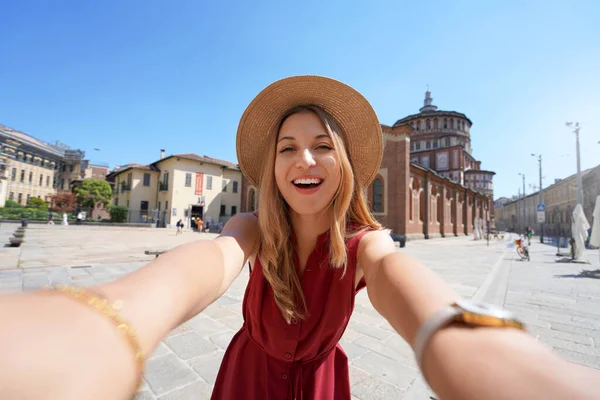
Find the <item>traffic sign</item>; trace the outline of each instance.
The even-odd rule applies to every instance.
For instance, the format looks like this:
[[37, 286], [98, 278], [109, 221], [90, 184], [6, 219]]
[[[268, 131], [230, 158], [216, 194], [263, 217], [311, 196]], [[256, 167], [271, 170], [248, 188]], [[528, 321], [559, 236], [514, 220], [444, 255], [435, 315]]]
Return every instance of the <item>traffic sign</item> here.
[[537, 223], [541, 224], [545, 223], [545, 211], [538, 211], [537, 214]]
[[545, 204], [538, 204], [537, 207], [537, 211], [540, 212], [544, 212], [546, 211], [546, 207]]

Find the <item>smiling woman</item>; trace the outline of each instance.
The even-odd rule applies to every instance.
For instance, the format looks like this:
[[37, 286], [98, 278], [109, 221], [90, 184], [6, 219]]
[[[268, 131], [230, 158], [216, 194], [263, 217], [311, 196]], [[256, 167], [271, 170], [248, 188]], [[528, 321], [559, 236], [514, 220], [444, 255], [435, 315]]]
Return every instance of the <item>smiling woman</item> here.
[[[304, 76], [279, 80], [262, 91], [248, 106], [238, 126], [237, 147], [240, 168], [252, 185], [259, 188], [258, 213], [237, 215], [229, 220], [218, 239], [187, 244], [168, 252], [143, 268], [116, 281], [84, 290], [47, 291], [0, 297], [0, 399], [123, 399], [130, 397], [141, 377], [144, 354], [151, 354], [163, 338], [178, 325], [197, 314], [226, 292], [248, 260], [251, 268], [243, 304], [244, 323], [226, 350], [211, 399], [351, 400], [348, 359], [339, 343], [353, 311], [356, 293], [367, 286], [370, 303], [413, 348], [419, 366], [428, 383], [443, 398], [489, 400], [515, 398], [538, 399], [597, 398], [598, 373], [566, 363], [525, 332], [521, 323], [508, 311], [460, 299], [453, 289], [420, 263], [397, 251], [388, 233], [376, 222], [366, 205], [365, 192], [376, 177], [382, 158], [382, 131], [374, 111], [362, 95], [341, 82], [322, 77]], [[378, 202], [384, 187], [377, 186], [373, 198]]]

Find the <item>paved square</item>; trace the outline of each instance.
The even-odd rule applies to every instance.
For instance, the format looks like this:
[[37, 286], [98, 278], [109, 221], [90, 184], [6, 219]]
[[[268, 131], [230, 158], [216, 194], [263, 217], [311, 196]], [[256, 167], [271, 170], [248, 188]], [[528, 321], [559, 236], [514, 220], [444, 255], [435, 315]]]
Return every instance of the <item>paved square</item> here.
[[[531, 249], [532, 262], [521, 262], [508, 241], [483, 242], [463, 237], [457, 238], [409, 242], [406, 248], [400, 250], [418, 259], [438, 273], [463, 296], [502, 305], [515, 311], [525, 320], [532, 334], [566, 360], [600, 369], [600, 280], [583, 277], [580, 271], [599, 269], [598, 250], [587, 251], [585, 259], [592, 261], [590, 265], [555, 263], [556, 248], [533, 242]], [[51, 284], [67, 284], [87, 286], [115, 279], [142, 267], [153, 258], [145, 255], [144, 250], [169, 249], [186, 242], [212, 238], [216, 235], [187, 232], [181, 236], [175, 236], [175, 230], [68, 226], [34, 226], [27, 229], [26, 242], [21, 248], [0, 248], [0, 292], [27, 291]], [[241, 304], [248, 277], [246, 268], [225, 295], [200, 314], [176, 329], [165, 339], [148, 360], [144, 383], [136, 399], [208, 399], [224, 352], [232, 336], [242, 325]], [[417, 368], [410, 348], [371, 306], [365, 290], [357, 296], [355, 312], [341, 342], [350, 360], [352, 392], [355, 399], [427, 399], [430, 393]], [[18, 226], [3, 224], [0, 228], [0, 239], [7, 243], [10, 235]]]

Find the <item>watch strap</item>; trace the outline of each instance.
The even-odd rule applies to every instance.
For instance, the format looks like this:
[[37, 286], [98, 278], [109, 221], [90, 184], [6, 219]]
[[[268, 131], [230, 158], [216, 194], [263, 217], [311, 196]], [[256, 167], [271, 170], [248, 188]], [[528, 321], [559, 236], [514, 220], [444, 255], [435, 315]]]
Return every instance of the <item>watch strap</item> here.
[[423, 368], [423, 361], [424, 351], [433, 334], [439, 330], [452, 322], [460, 315], [464, 312], [463, 310], [458, 307], [452, 305], [444, 308], [436, 312], [427, 319], [417, 332], [414, 342], [414, 350], [418, 366], [422, 373], [424, 373]]

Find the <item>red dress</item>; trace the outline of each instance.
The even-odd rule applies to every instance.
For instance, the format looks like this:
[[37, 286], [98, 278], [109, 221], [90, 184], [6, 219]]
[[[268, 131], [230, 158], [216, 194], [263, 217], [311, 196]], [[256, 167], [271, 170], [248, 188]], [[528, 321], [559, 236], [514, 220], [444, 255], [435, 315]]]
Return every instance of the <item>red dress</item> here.
[[[344, 332], [353, 311], [356, 292], [365, 286], [364, 277], [356, 290], [354, 286], [357, 260], [357, 249], [364, 232], [346, 240], [348, 258], [346, 274], [342, 277], [343, 268], [337, 269], [329, 266], [329, 235], [327, 231], [319, 237], [315, 248], [309, 257], [301, 281], [307, 304], [307, 318], [287, 324], [274, 300], [273, 292], [263, 275], [258, 257], [251, 271], [243, 303], [244, 325], [233, 338], [225, 354], [213, 389], [212, 400], [283, 400], [287, 399], [346, 400], [351, 399], [348, 358], [338, 343]], [[296, 268], [300, 268], [296, 254]]]

